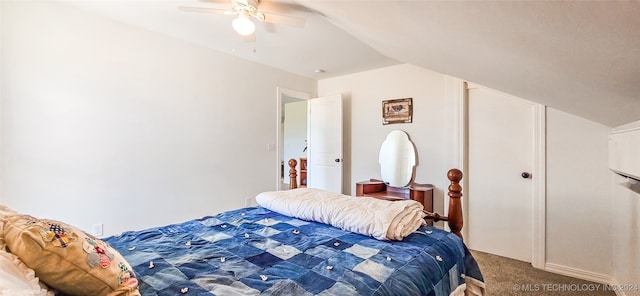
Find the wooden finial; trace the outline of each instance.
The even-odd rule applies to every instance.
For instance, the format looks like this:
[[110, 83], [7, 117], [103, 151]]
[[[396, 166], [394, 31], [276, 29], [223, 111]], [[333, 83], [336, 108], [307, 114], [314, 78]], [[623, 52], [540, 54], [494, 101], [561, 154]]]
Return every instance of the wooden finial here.
[[294, 159], [290, 159], [288, 162], [289, 168], [290, 166], [289, 174], [290, 180], [289, 185], [289, 189], [293, 189], [297, 188], [297, 173], [296, 169], [297, 161]]
[[450, 171], [449, 169], [447, 176], [451, 183], [448, 188], [449, 192], [448, 194], [450, 197], [459, 198], [462, 196], [462, 192], [461, 194], [462, 189], [461, 185], [459, 183], [462, 179], [463, 178], [463, 174], [460, 170], [456, 169], [451, 169]]
[[452, 169], [448, 171], [447, 176], [451, 183], [448, 188], [448, 194], [450, 198], [449, 202], [448, 223], [451, 232], [462, 238], [461, 229], [462, 231], [463, 224], [462, 205], [461, 201], [462, 193], [462, 188], [459, 182], [463, 179], [463, 174], [460, 170], [456, 169]]

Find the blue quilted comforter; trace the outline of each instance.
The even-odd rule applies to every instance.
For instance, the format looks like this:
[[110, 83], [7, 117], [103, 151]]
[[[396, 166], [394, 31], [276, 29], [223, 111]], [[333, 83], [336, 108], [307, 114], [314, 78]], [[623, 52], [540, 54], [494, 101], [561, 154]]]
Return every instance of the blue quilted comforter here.
[[431, 227], [422, 227], [402, 241], [381, 241], [365, 236], [344, 231], [325, 224], [300, 220], [279, 214], [260, 207], [254, 207], [231, 211], [178, 224], [125, 233], [104, 239], [122, 254], [133, 267], [140, 284], [141, 295], [249, 295], [448, 295], [470, 276], [482, 282], [482, 277], [475, 261], [461, 240], [453, 234]]

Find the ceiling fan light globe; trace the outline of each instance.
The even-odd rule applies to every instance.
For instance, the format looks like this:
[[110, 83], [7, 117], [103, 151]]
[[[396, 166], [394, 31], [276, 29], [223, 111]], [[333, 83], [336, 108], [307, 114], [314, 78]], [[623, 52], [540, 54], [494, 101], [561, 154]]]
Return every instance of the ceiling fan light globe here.
[[250, 20], [241, 14], [239, 17], [234, 19], [232, 22], [232, 26], [237, 33], [244, 36], [251, 35], [255, 30], [255, 24]]

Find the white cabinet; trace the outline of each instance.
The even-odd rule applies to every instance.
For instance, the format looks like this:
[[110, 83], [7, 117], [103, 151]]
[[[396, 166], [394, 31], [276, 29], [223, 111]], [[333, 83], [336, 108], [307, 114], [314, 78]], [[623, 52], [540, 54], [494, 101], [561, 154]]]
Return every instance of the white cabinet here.
[[640, 179], [640, 120], [632, 123], [615, 128], [614, 128], [609, 136], [609, 166], [612, 171], [636, 179]]

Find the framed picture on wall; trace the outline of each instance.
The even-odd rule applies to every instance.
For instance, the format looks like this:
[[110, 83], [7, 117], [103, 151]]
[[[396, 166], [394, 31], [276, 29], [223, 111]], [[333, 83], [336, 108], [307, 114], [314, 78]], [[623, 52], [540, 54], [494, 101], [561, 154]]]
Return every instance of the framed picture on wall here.
[[412, 98], [401, 98], [403, 99], [384, 100], [382, 103], [382, 111], [383, 125], [401, 123], [412, 123]]

